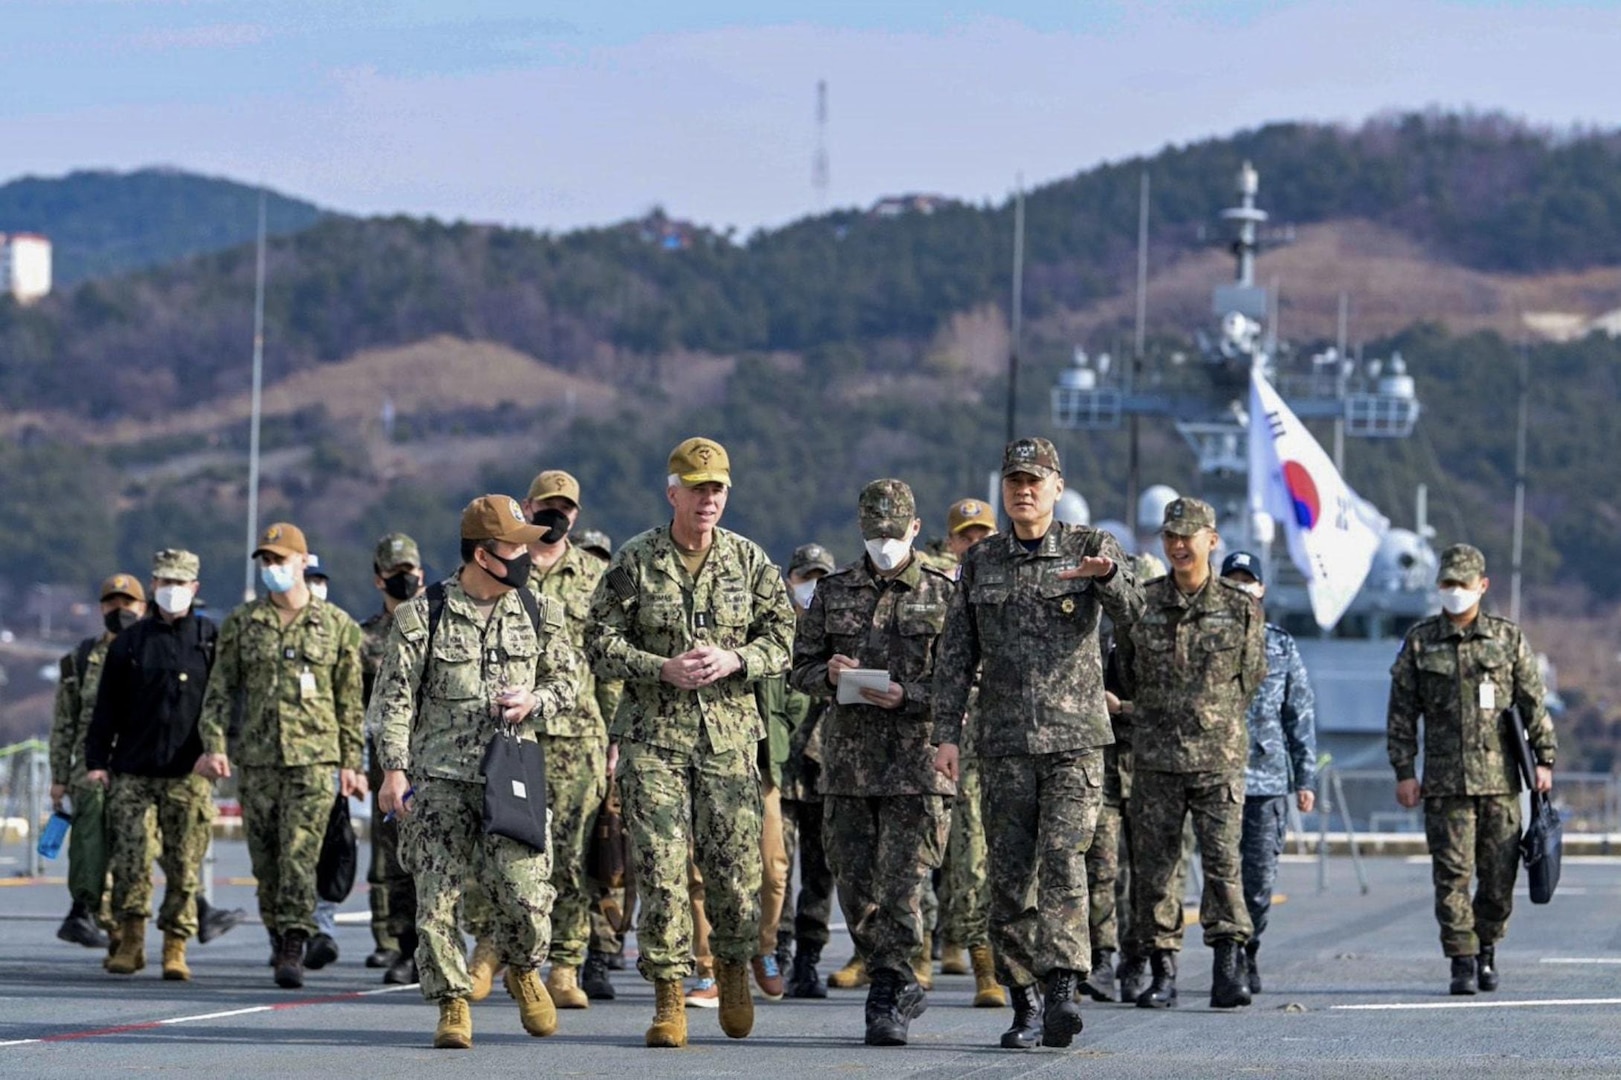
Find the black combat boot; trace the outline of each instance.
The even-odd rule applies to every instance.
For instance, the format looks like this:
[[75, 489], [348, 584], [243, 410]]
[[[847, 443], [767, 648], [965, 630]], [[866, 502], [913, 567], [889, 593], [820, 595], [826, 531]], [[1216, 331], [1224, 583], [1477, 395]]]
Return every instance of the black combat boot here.
[[1472, 956], [1456, 956], [1451, 958], [1451, 973], [1450, 994], [1461, 996], [1474, 996], [1477, 991], [1477, 965], [1476, 958]]
[[307, 931], [299, 929], [285, 931], [281, 938], [280, 948], [276, 959], [274, 978], [277, 985], [284, 989], [293, 989], [302, 988], [304, 981], [304, 952], [308, 939]]
[[277, 932], [273, 930], [267, 930], [270, 946], [270, 952], [267, 965], [273, 968], [277, 965], [281, 952], [281, 935]]
[[84, 904], [75, 901], [55, 934], [62, 941], [80, 945], [87, 948], [104, 949], [109, 948], [109, 937], [96, 924]]
[[199, 925], [197, 936], [199, 943], [207, 944], [233, 929], [246, 920], [246, 912], [240, 908], [226, 909], [213, 906], [199, 893], [195, 900]]
[[1244, 967], [1243, 978], [1251, 994], [1253, 995], [1262, 993], [1262, 981], [1257, 962], [1257, 957], [1260, 943], [1255, 938], [1245, 944], [1244, 949], [1243, 963]]
[[1040, 994], [1034, 983], [1027, 986], [1009, 986], [1009, 994], [1014, 1012], [1012, 1027], [1001, 1036], [1000, 1046], [1009, 1049], [1032, 1049], [1042, 1041], [1042, 1003]]
[[906, 1046], [910, 1016], [902, 1010], [898, 999], [905, 984], [903, 976], [891, 970], [872, 971], [869, 991], [865, 1005], [865, 1044], [871, 1046]]
[[1081, 1009], [1075, 999], [1081, 979], [1076, 971], [1059, 969], [1048, 973], [1045, 988], [1045, 1006], [1042, 1021], [1042, 1046], [1067, 1048], [1084, 1027]]
[[1091, 958], [1091, 970], [1081, 985], [1081, 990], [1095, 1001], [1102, 1002], [1115, 1002], [1117, 987], [1114, 966], [1114, 950], [1093, 950]]
[[1148, 989], [1150, 981], [1148, 958], [1144, 955], [1127, 949], [1122, 954], [1122, 958], [1116, 973], [1119, 987], [1119, 1000], [1123, 1003], [1133, 1003]]
[[1212, 1008], [1236, 1008], [1250, 1005], [1252, 1000], [1243, 968], [1241, 943], [1230, 939], [1225, 939], [1214, 943], [1214, 956], [1210, 1004]]
[[339, 957], [339, 948], [334, 938], [324, 933], [318, 933], [309, 939], [305, 950], [304, 965], [308, 970], [319, 970], [332, 963], [336, 962]]
[[408, 985], [418, 982], [418, 975], [415, 958], [418, 941], [417, 929], [413, 926], [398, 935], [399, 952], [396, 960], [386, 971], [383, 977], [383, 983], [387, 985]]
[[817, 969], [821, 951], [821, 946], [800, 942], [792, 961], [787, 990], [787, 997], [803, 999], [826, 999], [827, 988]]
[[1155, 950], [1151, 956], [1152, 982], [1135, 1000], [1137, 1007], [1160, 1009], [1174, 1007], [1177, 1003], [1176, 977], [1177, 971], [1176, 953], [1170, 950]]
[[786, 972], [791, 969], [793, 958], [793, 936], [791, 931], [778, 930], [775, 953], [779, 971]]
[[1477, 958], [1478, 989], [1483, 992], [1492, 992], [1497, 990], [1499, 985], [1499, 976], [1497, 967], [1495, 963], [1495, 946], [1483, 944]]
[[617, 995], [609, 975], [607, 954], [593, 949], [588, 954], [582, 967], [580, 977], [580, 986], [589, 1000], [614, 1000]]

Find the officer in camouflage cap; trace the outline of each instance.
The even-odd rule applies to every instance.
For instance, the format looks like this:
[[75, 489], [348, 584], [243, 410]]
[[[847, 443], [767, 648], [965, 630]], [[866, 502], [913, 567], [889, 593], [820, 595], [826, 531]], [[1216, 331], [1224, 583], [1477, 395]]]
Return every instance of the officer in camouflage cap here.
[[[72, 905], [57, 932], [58, 939], [92, 948], [117, 947], [101, 927], [116, 935], [118, 926], [107, 909], [107, 875], [111, 841], [107, 831], [105, 787], [86, 781], [85, 740], [95, 707], [107, 651], [117, 635], [137, 621], [146, 611], [146, 595], [140, 580], [133, 575], [118, 572], [103, 580], [98, 595], [105, 632], [82, 640], [74, 651], [61, 657], [49, 739], [50, 795], [54, 809], [62, 810], [64, 797], [71, 796], [74, 823], [68, 838], [68, 882]], [[150, 882], [145, 903], [150, 904]]]
[[599, 558], [605, 563], [611, 559], [613, 548], [611, 537], [604, 531], [597, 529], [583, 529], [572, 540], [575, 546]]
[[1113, 740], [1104, 698], [1099, 621], [1105, 611], [1120, 628], [1136, 622], [1143, 599], [1124, 552], [1108, 533], [1055, 520], [1054, 509], [1064, 487], [1058, 450], [1046, 439], [1027, 438], [1008, 443], [1003, 456], [1002, 502], [1013, 524], [1012, 532], [989, 537], [967, 551], [937, 654], [933, 703], [937, 769], [955, 779], [970, 691], [978, 674], [981, 692], [974, 736], [984, 780], [984, 815], [990, 862], [990, 936], [1001, 981], [1010, 989], [1016, 1015], [1000, 1044], [1009, 1049], [1069, 1045], [1083, 1024], [1074, 996], [1090, 962], [1085, 865], [1101, 801], [1103, 747]]
[[574, 707], [580, 674], [560, 603], [524, 592], [532, 566], [528, 547], [546, 532], [527, 521], [516, 499], [488, 494], [467, 505], [461, 519], [461, 568], [455, 577], [398, 607], [368, 713], [384, 775], [379, 807], [400, 816], [400, 856], [416, 882], [419, 944], [416, 953], [423, 997], [440, 1005], [435, 1048], [468, 1048], [472, 1041], [469, 976], [456, 914], [471, 881], [490, 899], [491, 944], [507, 970], [505, 981], [527, 1033], [540, 1038], [555, 1033], [558, 1016], [538, 974], [550, 944], [551, 851], [483, 830], [485, 787], [482, 762], [492, 740], [503, 733], [531, 741]]
[[[1557, 747], [1539, 667], [1519, 625], [1483, 611], [1480, 603], [1489, 586], [1484, 555], [1469, 544], [1456, 544], [1442, 552], [1437, 579], [1443, 611], [1413, 625], [1392, 668], [1387, 723], [1388, 755], [1397, 775], [1397, 802], [1410, 809], [1422, 801], [1443, 950], [1451, 963], [1451, 993], [1465, 995], [1494, 990], [1500, 985], [1494, 954], [1511, 914], [1521, 826], [1520, 789], [1512, 727], [1502, 717], [1510, 707], [1519, 710], [1535, 760], [1535, 785], [1538, 791], [1550, 791]], [[1421, 786], [1416, 770], [1422, 720], [1424, 773]], [[1469, 892], [1472, 877], [1478, 881], [1472, 901]]]
[[[417, 945], [415, 887], [410, 874], [399, 862], [397, 821], [387, 820], [378, 805], [383, 774], [376, 750], [377, 731], [366, 730], [367, 777], [373, 801], [368, 879], [374, 952], [366, 958], [366, 967], [385, 968], [384, 983], [402, 986], [417, 981], [414, 956]], [[380, 537], [373, 550], [374, 587], [381, 595], [382, 607], [360, 624], [362, 635], [361, 657], [364, 701], [369, 707], [397, 607], [422, 593], [425, 579], [419, 546], [408, 534], [395, 532]]]
[[923, 563], [911, 549], [921, 525], [911, 489], [901, 480], [885, 479], [870, 482], [860, 494], [858, 513], [866, 556], [821, 580], [796, 634], [792, 683], [799, 690], [823, 701], [835, 697], [842, 676], [856, 668], [887, 670], [890, 680], [882, 689], [863, 688], [854, 702], [833, 704], [824, 722], [821, 788], [825, 803], [824, 841], [857, 951], [865, 959], [871, 982], [866, 1009], [867, 1045], [905, 1045], [910, 1020], [924, 1012], [925, 998], [911, 967], [924, 942], [923, 895], [932, 872], [941, 865], [948, 834], [953, 781], [933, 769], [931, 710], [934, 652], [953, 590], [951, 576]]
[[1133, 626], [1116, 629], [1117, 659], [1124, 697], [1132, 702], [1133, 787], [1128, 805], [1132, 851], [1131, 952], [1150, 955], [1154, 981], [1136, 1000], [1139, 1007], [1160, 1008], [1176, 1005], [1176, 960], [1183, 934], [1181, 889], [1176, 888], [1185, 820], [1192, 814], [1205, 880], [1199, 916], [1206, 940], [1215, 952], [1211, 1004], [1222, 1009], [1250, 1004], [1251, 997], [1242, 972], [1241, 951], [1253, 928], [1243, 899], [1240, 846], [1243, 823], [1244, 770], [1248, 760], [1246, 709], [1266, 674], [1264, 621], [1257, 601], [1234, 582], [1215, 576], [1209, 561], [1219, 541], [1214, 508], [1198, 499], [1178, 498], [1165, 507], [1161, 537], [1171, 574], [1145, 585], [1145, 612]]
[[680, 443], [669, 456], [666, 495], [674, 513], [670, 524], [642, 533], [621, 546], [594, 595], [585, 644], [598, 678], [624, 681], [624, 693], [610, 732], [620, 749], [617, 770], [642, 902], [639, 971], [656, 986], [656, 1013], [645, 1039], [650, 1046], [682, 1046], [687, 1040], [682, 979], [692, 971], [692, 924], [686, 865], [690, 848], [705, 882], [719, 986], [721, 1027], [733, 1039], [748, 1035], [754, 1024], [748, 965], [757, 952], [759, 929], [761, 794], [755, 757], [764, 728], [751, 683], [788, 669], [795, 620], [781, 576], [760, 546], [718, 526], [731, 489], [730, 460], [722, 445], [700, 436]]
[[[359, 627], [345, 611], [313, 595], [303, 577], [309, 551], [304, 533], [295, 524], [275, 523], [265, 529], [253, 554], [269, 596], [244, 603], [229, 614], [219, 632], [216, 663], [203, 701], [200, 731], [203, 750], [195, 769], [210, 780], [232, 776], [232, 755], [241, 768], [240, 801], [261, 915], [275, 950], [275, 982], [284, 989], [303, 986], [304, 948], [315, 929], [316, 865], [332, 801], [332, 771], [337, 768], [343, 796], [364, 795], [368, 789], [362, 767], [364, 710]], [[227, 753], [227, 733], [239, 698], [243, 723], [231, 757]]]

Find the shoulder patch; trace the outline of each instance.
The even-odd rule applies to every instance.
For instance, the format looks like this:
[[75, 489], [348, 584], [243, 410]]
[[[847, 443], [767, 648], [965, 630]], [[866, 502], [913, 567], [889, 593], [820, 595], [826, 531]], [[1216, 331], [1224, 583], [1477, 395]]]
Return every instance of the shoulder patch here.
[[552, 597], [541, 597], [543, 621], [548, 633], [559, 633], [565, 629], [566, 619], [566, 610], [560, 601]]
[[622, 602], [634, 599], [638, 591], [634, 582], [622, 565], [614, 565], [604, 577], [610, 590]]
[[422, 640], [427, 635], [427, 619], [426, 614], [427, 602], [424, 597], [418, 597], [397, 607], [394, 614], [394, 621], [401, 634], [406, 640], [414, 642]]

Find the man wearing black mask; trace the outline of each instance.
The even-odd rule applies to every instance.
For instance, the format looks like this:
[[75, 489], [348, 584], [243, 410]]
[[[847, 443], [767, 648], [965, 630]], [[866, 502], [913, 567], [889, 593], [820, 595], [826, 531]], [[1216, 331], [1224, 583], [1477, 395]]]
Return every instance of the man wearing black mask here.
[[[375, 950], [366, 960], [366, 967], [386, 969], [384, 983], [404, 986], [417, 981], [414, 957], [416, 943], [414, 882], [399, 862], [397, 821], [387, 821], [376, 803], [383, 778], [374, 744], [375, 732], [366, 731], [366, 755], [369, 785], [373, 795], [371, 856], [367, 874]], [[412, 537], [402, 533], [389, 533], [378, 540], [374, 553], [374, 587], [382, 594], [383, 608], [362, 623], [361, 659], [364, 702], [369, 705], [397, 607], [425, 591], [420, 550]]]

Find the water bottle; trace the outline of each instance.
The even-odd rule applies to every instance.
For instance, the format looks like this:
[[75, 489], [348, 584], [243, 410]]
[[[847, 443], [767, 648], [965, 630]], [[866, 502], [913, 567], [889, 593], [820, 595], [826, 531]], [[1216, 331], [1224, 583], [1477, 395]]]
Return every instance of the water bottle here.
[[38, 844], [38, 854], [47, 859], [56, 859], [72, 824], [72, 816], [58, 809], [51, 815], [41, 832]]

